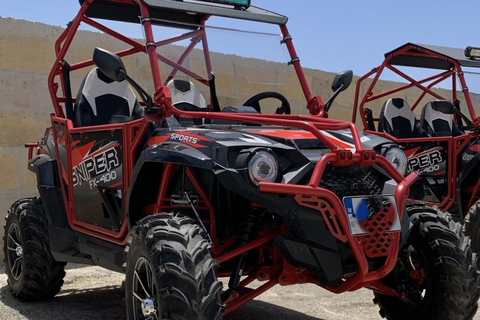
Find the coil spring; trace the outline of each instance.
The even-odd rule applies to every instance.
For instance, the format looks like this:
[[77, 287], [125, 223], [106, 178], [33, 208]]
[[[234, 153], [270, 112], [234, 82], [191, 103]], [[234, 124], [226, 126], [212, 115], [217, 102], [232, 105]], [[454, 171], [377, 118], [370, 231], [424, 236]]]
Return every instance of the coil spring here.
[[258, 226], [262, 210], [258, 208], [251, 208], [247, 213], [244, 221], [240, 225], [238, 237], [238, 245], [244, 245], [251, 241], [255, 239], [257, 235]]
[[[245, 245], [256, 238], [257, 234], [258, 226], [262, 213], [262, 209], [258, 208], [250, 208], [246, 215], [245, 219], [240, 225], [237, 243], [238, 247]], [[229, 281], [229, 288], [232, 289], [238, 287], [243, 270], [245, 266], [246, 252], [237, 258], [234, 265], [234, 270]]]

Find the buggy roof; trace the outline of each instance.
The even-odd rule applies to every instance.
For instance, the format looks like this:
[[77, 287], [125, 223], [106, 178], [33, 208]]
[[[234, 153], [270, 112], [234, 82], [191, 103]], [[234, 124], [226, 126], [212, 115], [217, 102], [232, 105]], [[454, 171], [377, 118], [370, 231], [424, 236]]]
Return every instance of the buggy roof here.
[[[467, 58], [464, 53], [464, 49], [429, 45], [407, 43], [385, 54], [386, 57], [393, 55], [389, 63], [392, 65], [438, 69], [450, 70], [454, 65], [446, 59], [447, 57], [456, 60], [461, 66], [470, 67], [475, 67], [480, 68], [480, 60]], [[411, 47], [406, 51], [397, 55], [396, 54], [397, 52], [402, 51], [407, 47]], [[439, 58], [438, 54], [441, 55]]]
[[[190, 26], [192, 29], [196, 29], [204, 17], [215, 16], [260, 22], [281, 25], [285, 25], [289, 19], [286, 16], [280, 15], [267, 10], [251, 6], [246, 9], [237, 9], [232, 6], [220, 5], [202, 1], [188, 0], [179, 1], [175, 0], [141, 0], [149, 6], [152, 24], [173, 26], [178, 24], [178, 27]], [[97, 0], [90, 5], [86, 13], [87, 17], [126, 22], [140, 23], [139, 15], [140, 11], [138, 4], [133, 1], [107, 1]], [[79, 0], [80, 4], [84, 4], [85, 0]]]

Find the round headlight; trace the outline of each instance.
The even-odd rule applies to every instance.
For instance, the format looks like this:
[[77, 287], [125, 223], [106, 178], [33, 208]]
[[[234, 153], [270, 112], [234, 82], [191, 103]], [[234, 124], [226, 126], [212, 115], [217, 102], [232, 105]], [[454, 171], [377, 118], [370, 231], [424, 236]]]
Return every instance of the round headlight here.
[[387, 152], [386, 151], [385, 157], [388, 161], [392, 163], [395, 168], [403, 175], [405, 175], [408, 161], [406, 156], [403, 150], [399, 147], [395, 146], [396, 147], [390, 147]]
[[278, 175], [278, 161], [274, 155], [266, 151], [259, 151], [254, 153], [248, 162], [248, 170], [249, 176], [251, 180], [255, 185], [259, 185], [260, 182], [271, 182], [275, 181]]

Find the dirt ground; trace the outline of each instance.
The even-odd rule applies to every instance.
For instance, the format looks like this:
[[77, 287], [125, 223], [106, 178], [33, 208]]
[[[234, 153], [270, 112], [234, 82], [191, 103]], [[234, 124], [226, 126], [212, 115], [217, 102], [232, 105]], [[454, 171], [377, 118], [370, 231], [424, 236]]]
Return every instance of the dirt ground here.
[[[0, 320], [99, 320], [107, 319], [118, 320], [125, 319], [125, 310], [124, 291], [122, 287], [123, 274], [115, 273], [99, 267], [87, 267], [79, 265], [67, 264], [65, 283], [60, 293], [52, 300], [39, 303], [26, 303], [18, 301], [11, 296], [7, 284], [7, 279], [3, 262], [3, 253], [0, 249]], [[378, 312], [378, 308], [372, 303], [373, 295], [370, 290], [360, 290], [356, 292], [336, 295], [314, 285], [297, 285], [285, 287], [277, 286], [261, 295], [256, 299], [226, 317], [225, 320], [349, 320], [369, 320], [382, 319]], [[1, 224], [0, 235], [3, 235], [3, 216], [13, 199], [34, 195], [35, 189], [26, 189], [21, 192], [0, 193], [0, 218]], [[473, 319], [480, 320], [480, 311]]]
[[[5, 320], [55, 320], [59, 319], [78, 320], [96, 320], [105, 319], [118, 320], [125, 319], [124, 312], [125, 304], [122, 286], [123, 274], [108, 271], [98, 267], [85, 267], [77, 265], [68, 265], [65, 283], [61, 292], [52, 300], [39, 303], [23, 303], [11, 297], [7, 284], [4, 265], [0, 263], [0, 319]], [[361, 320], [368, 320], [383, 319], [379, 316], [377, 307], [372, 303], [372, 293], [367, 290], [362, 290], [352, 293], [347, 293], [340, 295], [335, 295], [313, 285], [283, 287], [277, 286], [263, 294], [253, 301], [226, 317], [225, 320], [348, 320], [352, 319]], [[480, 315], [476, 315], [473, 320], [480, 320]]]
[[[97, 267], [85, 267], [77, 265], [68, 265], [67, 273], [62, 291], [52, 300], [39, 303], [26, 303], [18, 301], [11, 296], [7, 284], [4, 265], [0, 263], [0, 319], [5, 320], [52, 320], [63, 319], [76, 320], [125, 319], [124, 312], [125, 304], [122, 286], [123, 274], [113, 272]], [[253, 301], [226, 317], [225, 320], [324, 320], [350, 320], [354, 314], [356, 320], [369, 320], [380, 319], [377, 308], [372, 302], [372, 293], [366, 290], [338, 295], [334, 295], [320, 288], [310, 285], [284, 287], [277, 286], [263, 294]]]

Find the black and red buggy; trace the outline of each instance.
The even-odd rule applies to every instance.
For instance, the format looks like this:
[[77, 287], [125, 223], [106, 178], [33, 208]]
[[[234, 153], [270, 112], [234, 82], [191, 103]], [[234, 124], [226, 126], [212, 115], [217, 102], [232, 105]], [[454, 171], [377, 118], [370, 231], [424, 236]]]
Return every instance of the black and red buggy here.
[[[56, 59], [47, 81], [54, 109], [50, 125], [40, 143], [29, 144], [29, 168], [37, 174], [39, 197], [17, 200], [9, 210], [5, 225], [4, 252], [9, 285], [14, 296], [31, 301], [52, 298], [62, 289], [65, 262], [100, 266], [125, 273], [126, 311], [127, 319], [220, 319], [274, 286], [313, 283], [335, 293], [368, 288], [373, 290], [381, 315], [389, 319], [472, 319], [477, 309], [478, 277], [474, 264], [476, 259], [460, 226], [444, 214], [426, 206], [406, 206], [407, 194], [419, 175], [414, 172], [405, 178], [397, 169], [399, 146], [379, 136], [360, 134], [352, 123], [324, 118], [335, 97], [351, 83], [352, 72], [339, 73], [332, 82], [333, 96], [325, 103], [311, 92], [286, 25], [287, 17], [252, 6], [248, 1], [82, 0], [80, 10], [56, 42]], [[255, 82], [248, 73], [248, 80], [260, 91], [244, 103], [220, 105], [230, 97], [216, 95], [217, 79], [221, 77], [213, 58], [225, 57], [208, 50], [216, 39], [228, 47], [238, 42], [210, 36], [212, 31], [236, 31], [236, 23], [256, 25], [248, 35], [248, 45], [254, 35], [268, 35], [259, 27], [274, 26], [281, 31], [276, 45], [287, 49], [289, 63], [282, 64], [297, 79], [295, 84], [285, 85]], [[73, 62], [68, 54], [80, 24], [88, 25], [117, 40], [125, 47], [113, 53], [96, 47], [91, 58]], [[153, 84], [142, 85], [126, 70], [123, 61], [130, 56], [147, 58]], [[285, 93], [298, 84], [311, 115], [294, 115]], [[140, 24], [146, 38], [140, 41], [126, 37], [109, 25], [110, 20]], [[190, 56], [201, 57], [206, 68], [201, 72]], [[78, 87], [74, 86], [75, 73], [86, 77]], [[162, 31], [159, 41], [157, 28], [181, 30], [174, 34]], [[272, 115], [264, 105], [271, 99], [275, 100]], [[225, 23], [220, 27], [213, 27], [206, 22]], [[257, 46], [249, 45], [248, 54]]]
[[[480, 104], [480, 72], [480, 50], [473, 47], [463, 49], [408, 43], [384, 55], [385, 59], [381, 65], [358, 80], [356, 94], [353, 121], [356, 121], [357, 111], [365, 131], [386, 137], [401, 145], [408, 159], [408, 164], [401, 170], [406, 173], [415, 172], [419, 173], [419, 179], [411, 186], [409, 196], [412, 202], [438, 206], [443, 211], [449, 211], [455, 220], [465, 222], [464, 230], [472, 239], [472, 250], [478, 252], [480, 241], [480, 142], [479, 137], [480, 119], [477, 115]], [[380, 84], [379, 79], [385, 79], [386, 75], [393, 79], [390, 74], [395, 74], [400, 81], [389, 87]], [[368, 106], [382, 101], [382, 108], [375, 111]]]

